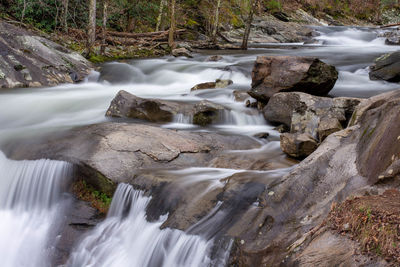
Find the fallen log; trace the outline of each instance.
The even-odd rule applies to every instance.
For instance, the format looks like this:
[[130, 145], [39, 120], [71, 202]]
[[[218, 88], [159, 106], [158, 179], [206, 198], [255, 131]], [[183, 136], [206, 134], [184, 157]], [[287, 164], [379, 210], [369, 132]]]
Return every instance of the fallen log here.
[[380, 26], [380, 28], [385, 28], [397, 26], [400, 26], [400, 23], [393, 23], [395, 24], [391, 24]]
[[[155, 37], [168, 36], [169, 32], [169, 31], [150, 32], [146, 33], [135, 33], [121, 32], [111, 31], [107, 31], [107, 35], [118, 37], [129, 38], [138, 38]], [[185, 32], [185, 29], [179, 29], [181, 30], [176, 30], [176, 34], [179, 34]]]

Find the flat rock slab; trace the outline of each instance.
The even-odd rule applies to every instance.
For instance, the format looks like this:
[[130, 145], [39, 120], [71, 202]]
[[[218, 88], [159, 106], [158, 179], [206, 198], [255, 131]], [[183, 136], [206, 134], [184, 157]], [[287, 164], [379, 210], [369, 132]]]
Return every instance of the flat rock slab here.
[[227, 136], [211, 133], [193, 133], [171, 130], [147, 125], [122, 123], [105, 123], [76, 128], [60, 134], [50, 136], [44, 139], [34, 140], [28, 146], [21, 144], [15, 146], [9, 154], [13, 159], [32, 159], [47, 158], [68, 161], [78, 166], [82, 175], [94, 186], [106, 193], [112, 194], [117, 183], [124, 182], [131, 178], [137, 170], [149, 168], [175, 168], [184, 167], [207, 166], [210, 160], [223, 150], [238, 149], [249, 149], [259, 147], [259, 143], [252, 139], [241, 136]]
[[62, 83], [70, 83], [81, 80], [90, 72], [91, 65], [87, 60], [77, 53], [72, 52], [64, 47], [38, 35], [0, 20], [0, 88], [32, 87], [53, 86]]

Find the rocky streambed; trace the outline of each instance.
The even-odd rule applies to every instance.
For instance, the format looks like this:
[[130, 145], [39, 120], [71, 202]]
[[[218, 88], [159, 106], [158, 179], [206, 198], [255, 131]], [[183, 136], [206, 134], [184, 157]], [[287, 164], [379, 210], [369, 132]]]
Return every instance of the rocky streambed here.
[[[383, 242], [385, 235], [362, 239], [370, 223], [390, 230], [398, 212], [395, 206], [386, 211], [379, 205], [370, 205], [371, 201], [397, 200], [400, 134], [397, 124], [400, 94], [393, 79], [369, 80], [372, 71], [388, 68], [392, 75], [396, 69], [396, 53], [375, 59], [394, 50], [374, 30], [363, 28], [321, 28], [318, 39], [326, 41], [325, 45], [295, 49], [280, 47], [273, 49], [255, 49], [243, 54], [227, 53], [212, 61], [208, 60], [213, 51], [189, 59], [181, 57], [109, 63], [103, 66], [100, 73], [92, 72], [85, 83], [48, 88], [5, 91], [0, 95], [0, 104], [4, 107], [0, 133], [2, 152], [0, 170], [4, 177], [1, 194], [2, 228], [14, 231], [14, 240], [29, 240], [29, 245], [15, 244], [8, 247], [6, 266], [14, 266], [18, 262], [31, 262], [34, 266], [46, 261], [48, 265], [85, 266], [92, 264], [99, 266], [348, 266], [388, 266], [397, 264], [397, 247], [392, 248]], [[358, 214], [351, 216], [340, 208], [351, 207]], [[5, 231], [0, 233], [6, 244], [11, 238]], [[392, 240], [398, 235], [390, 231]], [[373, 254], [379, 246], [382, 252]]]

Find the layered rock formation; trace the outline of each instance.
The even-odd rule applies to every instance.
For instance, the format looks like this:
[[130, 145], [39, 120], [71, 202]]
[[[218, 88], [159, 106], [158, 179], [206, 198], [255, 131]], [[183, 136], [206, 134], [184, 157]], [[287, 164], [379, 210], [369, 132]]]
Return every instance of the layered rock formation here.
[[91, 68], [91, 64], [79, 54], [70, 51], [64, 47], [38, 35], [0, 20], [0, 88], [32, 87], [53, 86], [62, 83], [70, 83], [82, 80], [89, 72]]

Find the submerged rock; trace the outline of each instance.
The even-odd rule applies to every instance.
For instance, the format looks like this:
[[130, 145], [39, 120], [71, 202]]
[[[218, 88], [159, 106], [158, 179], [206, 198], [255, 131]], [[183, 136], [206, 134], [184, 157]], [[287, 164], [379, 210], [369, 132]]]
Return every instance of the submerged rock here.
[[218, 122], [220, 117], [220, 112], [222, 112], [226, 109], [223, 106], [204, 100], [196, 104], [184, 103], [184, 102], [160, 100], [156, 99], [146, 99], [138, 97], [123, 90], [121, 90], [112, 101], [109, 108], [106, 113], [106, 116], [114, 117], [139, 119], [154, 122], [169, 122], [173, 121], [174, 117], [179, 114], [193, 118], [193, 123], [195, 124], [204, 126], [209, 124]]
[[235, 101], [242, 102], [249, 98], [250, 97], [246, 91], [242, 91], [237, 90], [233, 91], [233, 96], [234, 94]]
[[323, 96], [328, 94], [335, 84], [338, 77], [338, 73], [334, 67], [323, 62], [316, 58], [289, 56], [259, 56], [255, 63], [252, 74], [252, 89], [248, 92], [251, 96], [259, 101], [267, 103], [274, 94], [281, 92], [286, 92], [297, 91], [319, 96]]
[[391, 82], [400, 82], [400, 51], [386, 54], [376, 59], [374, 65], [370, 66], [370, 71], [369, 76], [371, 80], [385, 80]]
[[232, 80], [224, 80], [218, 79], [214, 82], [209, 82], [198, 84], [190, 89], [193, 91], [207, 89], [225, 88], [234, 83], [233, 82]]
[[15, 26], [0, 20], [0, 45], [1, 49], [0, 60], [0, 88], [32, 87], [53, 86], [62, 83], [71, 83], [82, 80], [90, 71], [92, 66], [87, 60], [77, 53], [69, 51], [68, 49], [45, 38], [37, 35], [29, 31]]

